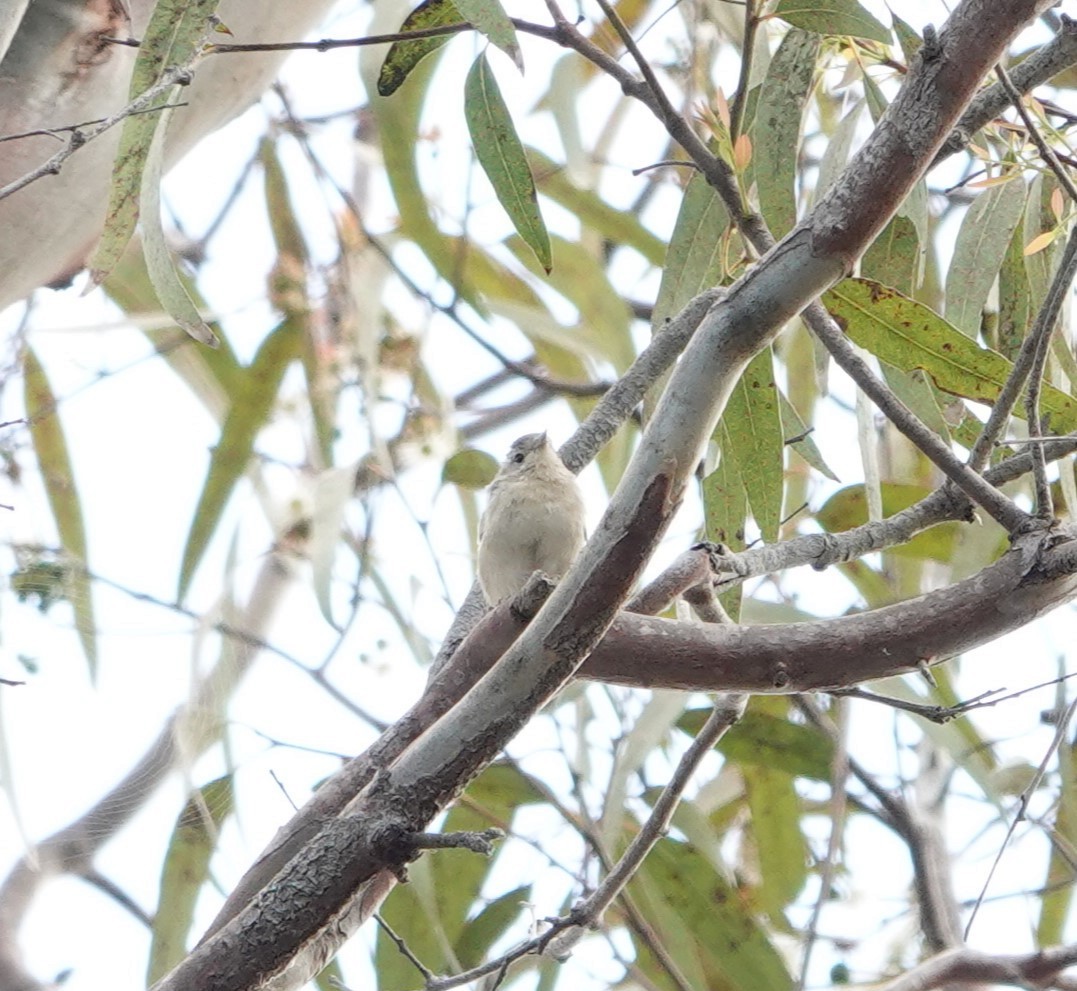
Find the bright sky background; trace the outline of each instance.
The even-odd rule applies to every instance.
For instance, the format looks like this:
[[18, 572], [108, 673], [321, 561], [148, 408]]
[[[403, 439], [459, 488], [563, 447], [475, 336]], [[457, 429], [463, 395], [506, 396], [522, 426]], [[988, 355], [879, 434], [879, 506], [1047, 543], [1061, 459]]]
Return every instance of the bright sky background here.
[[[106, 579], [165, 600], [173, 599], [180, 555], [217, 428], [134, 330], [117, 323], [117, 312], [97, 293], [80, 298], [81, 283], [67, 292], [38, 294], [29, 332], [58, 393], [90, 532], [90, 567]], [[124, 774], [217, 650], [213, 633], [191, 640], [191, 621], [99, 585], [95, 589], [102, 658], [97, 686], [92, 686], [63, 605], [45, 617], [5, 596], [0, 676], [23, 678], [22, 654], [39, 667], [23, 688], [0, 690], [0, 725], [19, 813], [0, 803], [0, 873], [24, 851], [24, 840], [44, 837], [79, 814]], [[299, 803], [313, 784], [373, 738], [348, 712], [326, 706], [319, 686], [282, 659], [264, 654], [229, 708], [241, 816], [226, 828], [214, 869], [228, 888], [292, 809], [270, 772]], [[43, 978], [72, 967], [68, 991], [129, 991], [143, 986], [147, 932], [131, 916], [82, 882], [66, 878], [49, 885], [36, 903], [22, 939], [32, 970]], [[455, 493], [439, 488], [437, 463], [422, 467], [374, 498], [380, 527], [391, 521], [395, 540], [378, 555], [393, 587], [433, 645], [451, 618], [414, 519], [424, 520], [457, 603], [471, 578], [469, 554]], [[230, 221], [215, 239], [199, 285], [225, 318], [232, 341], [244, 361], [275, 319], [264, 300], [264, 278], [274, 258], [261, 202], [261, 183], [256, 179], [241, 196]], [[426, 677], [399, 647], [396, 628], [381, 610], [365, 607], [329, 671], [334, 683], [375, 716], [389, 721], [418, 695]], [[278, 104], [271, 94], [233, 125], [204, 142], [169, 178], [165, 198], [192, 235], [207, 228]], [[1071, 606], [966, 658], [962, 686], [970, 695], [989, 687], [1015, 689], [1054, 677], [1057, 660], [1074, 643], [1075, 611]], [[149, 911], [155, 906], [158, 877], [143, 865], [158, 862], [185, 792], [176, 778], [99, 857], [99, 869]], [[855, 822], [847, 845], [854, 886], [871, 886], [825, 919], [829, 930], [862, 935], [878, 921], [877, 899], [890, 894], [898, 906], [908, 880], [904, 856], [879, 829]], [[191, 608], [211, 614], [230, 553], [234, 558], [233, 593], [244, 599], [272, 536], [254, 498], [234, 499], [221, 534], [237, 537], [215, 541], [187, 600]], [[282, 77], [299, 115], [330, 113], [362, 104], [351, 51], [293, 56]], [[306, 569], [270, 631], [273, 643], [308, 664], [326, 655], [337, 641], [314, 602]], [[436, 318], [429, 320], [425, 353], [450, 394], [497, 366]], [[1051, 688], [976, 714], [985, 736], [1014, 740], [1014, 753], [1027, 752], [1031, 734], [1046, 747], [1052, 732], [1038, 725], [1038, 713], [1054, 702]], [[494, 63], [518, 123], [525, 120], [531, 139], [558, 147], [548, 116], [525, 117], [545, 79], [546, 48], [525, 39], [528, 76], [509, 85], [511, 67]], [[24, 488], [1, 490], [11, 542], [55, 544], [50, 514], [37, 480], [28, 477]], [[1027, 948], [1032, 917], [1013, 899], [985, 907], [973, 938], [993, 950]], [[896, 771], [891, 716], [875, 706], [854, 705], [854, 733], [878, 771]], [[805, 610], [835, 616], [854, 601], [840, 576], [803, 571], [786, 579]], [[540, 721], [515, 741], [511, 752], [557, 783], [567, 780], [549, 721]], [[849, 419], [834, 407], [833, 422], [815, 433], [825, 457], [847, 483], [861, 476]], [[969, 803], [968, 822], [957, 829], [977, 855], [961, 860], [969, 888], [977, 890], [998, 847], [998, 829], [979, 837], [983, 807]], [[565, 877], [522, 850], [499, 870], [537, 879], [538, 915], [550, 914], [564, 894]], [[354, 161], [347, 119], [317, 135], [313, 144], [341, 183], [350, 186]], [[546, 427], [559, 442], [573, 429], [566, 410], [552, 407], [480, 443], [499, 458], [516, 434]], [[280, 517], [311, 497], [311, 482], [284, 466], [266, 467]], [[426, 119], [446, 132], [463, 129], [460, 86], [436, 86]], [[335, 252], [321, 192], [297, 179], [306, 222], [320, 234], [325, 263]], [[575, 988], [600, 987], [617, 974], [602, 950], [582, 951], [573, 963]], [[460, 215], [461, 168], [449, 143], [427, 172], [443, 174], [442, 205]], [[257, 447], [287, 464], [303, 457], [297, 434], [286, 419]], [[991, 891], [1006, 892], [1029, 884], [1020, 842], [1006, 855]], [[348, 6], [316, 36], [353, 36], [369, 31], [366, 10]], [[494, 241], [504, 233], [505, 224], [479, 186], [473, 223]], [[343, 953], [346, 977], [362, 988], [370, 928]], [[393, 215], [380, 179], [372, 189], [370, 227], [384, 231]], [[697, 520], [688, 511], [674, 526], [663, 561], [693, 540]], [[467, 69], [475, 49], [471, 42], [456, 41], [441, 72]], [[501, 325], [496, 342], [516, 358], [529, 353], [523, 338]], [[218, 751], [190, 770], [199, 783], [226, 770]], [[666, 197], [650, 219], [661, 233], [669, 231], [677, 204]], [[2, 396], [3, 420], [20, 416], [20, 389], [9, 386]], [[363, 454], [359, 431], [340, 444], [340, 464]], [[832, 954], [817, 951], [814, 983], [824, 983]], [[598, 481], [590, 477], [592, 525], [602, 510]], [[548, 841], [549, 817], [520, 824]], [[574, 839], [563, 829], [555, 839], [567, 864]], [[206, 898], [195, 929], [207, 924], [218, 902]], [[924, 19], [942, 23], [941, 5], [924, 3]], [[644, 299], [658, 287], [655, 276], [632, 291]], [[878, 943], [869, 943], [862, 967], [878, 964]], [[22, 317], [15, 307], [1, 321], [9, 333]], [[852, 391], [833, 373], [836, 393], [848, 402]], [[662, 51], [662, 33], [656, 29], [647, 42]], [[895, 919], [886, 933], [892, 938], [908, 920]], [[16, 567], [8, 551], [0, 566], [8, 574]]]

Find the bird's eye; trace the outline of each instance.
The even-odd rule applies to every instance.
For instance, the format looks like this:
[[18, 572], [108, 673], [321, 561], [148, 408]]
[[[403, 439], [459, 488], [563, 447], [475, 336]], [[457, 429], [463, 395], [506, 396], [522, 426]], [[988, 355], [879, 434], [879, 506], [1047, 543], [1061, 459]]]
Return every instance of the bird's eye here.
[[525, 458], [525, 454], [519, 451], [512, 454], [510, 459], [513, 463], [519, 464], [523, 462]]

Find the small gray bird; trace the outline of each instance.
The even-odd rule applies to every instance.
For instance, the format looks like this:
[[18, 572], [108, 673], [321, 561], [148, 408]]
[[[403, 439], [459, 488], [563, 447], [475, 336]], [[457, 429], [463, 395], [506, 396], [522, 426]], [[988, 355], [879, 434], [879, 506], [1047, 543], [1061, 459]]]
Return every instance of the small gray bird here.
[[514, 441], [505, 460], [490, 487], [489, 501], [480, 522], [477, 566], [478, 578], [487, 602], [493, 605], [517, 593], [534, 571], [541, 571], [556, 580], [564, 575], [584, 543], [584, 505], [575, 477], [565, 466], [543, 432], [523, 436]]

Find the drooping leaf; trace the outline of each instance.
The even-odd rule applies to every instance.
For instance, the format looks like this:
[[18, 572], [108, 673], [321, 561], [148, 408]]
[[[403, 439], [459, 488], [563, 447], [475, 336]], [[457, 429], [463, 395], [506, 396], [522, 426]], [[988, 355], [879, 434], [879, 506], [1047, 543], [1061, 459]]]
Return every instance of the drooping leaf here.
[[808, 857], [807, 845], [800, 827], [801, 802], [795, 788], [793, 776], [780, 766], [769, 766], [756, 763], [743, 766], [742, 774], [750, 817], [749, 831], [758, 860], [761, 882], [758, 889], [758, 903], [772, 920], [779, 920], [783, 912], [799, 895], [807, 879]]
[[[384, 97], [392, 96], [420, 61], [452, 39], [452, 33], [432, 37], [401, 40], [392, 43], [381, 66], [377, 81], [377, 92]], [[431, 28], [468, 23], [452, 0], [426, 0], [407, 15], [400, 27], [400, 34]]]
[[[745, 532], [747, 501], [743, 482], [734, 458], [722, 456], [716, 469], [704, 478], [701, 485], [704, 511], [704, 526], [707, 540], [723, 544], [735, 551], [743, 550], [746, 545]], [[734, 620], [739, 616], [742, 591], [742, 585], [738, 584], [721, 596], [722, 604]], [[721, 438], [719, 442], [719, 449], [729, 450], [730, 443], [720, 422]]]
[[457, 8], [467, 21], [512, 59], [522, 73], [523, 61], [515, 29], [499, 0], [455, 0]]
[[419, 125], [424, 102], [430, 87], [431, 78], [441, 53], [434, 52], [411, 71], [408, 84], [389, 98], [376, 95], [377, 66], [371, 49], [364, 48], [359, 57], [364, 82], [371, 95], [368, 107], [374, 118], [374, 124], [384, 162], [384, 173], [390, 185], [399, 217], [398, 231], [401, 236], [410, 239], [425, 255], [440, 277], [445, 280], [459, 297], [484, 316], [489, 312], [475, 283], [477, 276], [475, 270], [488, 256], [469, 239], [449, 237], [439, 229], [430, 213], [430, 200], [420, 181], [418, 162]]
[[73, 471], [64, 430], [58, 414], [57, 400], [43, 366], [32, 348], [27, 345], [23, 354], [24, 403], [33, 447], [50, 507], [64, 553], [70, 557], [73, 566], [63, 568], [63, 585], [73, 610], [76, 629], [92, 678], [96, 677], [97, 663], [96, 625], [94, 614], [91, 583], [87, 571], [87, 543], [80, 498]]
[[[1031, 182], [1024, 219], [1024, 254], [1029, 285], [1032, 312], [1036, 313], [1044, 301], [1061, 256], [1060, 225], [1051, 205], [1053, 197], [1060, 188], [1056, 177], [1049, 172], [1035, 176]], [[1028, 251], [1032, 244], [1044, 235], [1050, 235], [1051, 239], [1045, 248], [1032, 252]]]
[[908, 296], [914, 296], [922, 280], [923, 256], [916, 226], [907, 216], [895, 215], [868, 249], [861, 261], [861, 276], [891, 286]]
[[855, 0], [827, 0], [820, 2], [813, 0], [779, 0], [773, 11], [774, 15], [797, 27], [824, 35], [847, 35], [877, 41], [883, 44], [890, 44], [891, 32]]
[[521, 237], [533, 251], [547, 273], [552, 269], [552, 257], [549, 236], [540, 212], [535, 184], [522, 146], [495, 78], [484, 55], [480, 54], [469, 71], [465, 85], [465, 115], [476, 155], [500, 202]]
[[893, 27], [906, 62], [910, 63], [923, 44], [921, 37], [910, 25], [891, 10], [890, 15], [893, 22]]
[[720, 198], [702, 176], [694, 175], [686, 187], [664, 262], [661, 280], [652, 316], [652, 333], [656, 333], [690, 300], [700, 292], [719, 283], [722, 273], [721, 236], [729, 225], [729, 216]]
[[270, 302], [285, 315], [301, 323], [304, 329], [300, 357], [307, 385], [307, 398], [313, 422], [318, 456], [315, 460], [315, 468], [329, 468], [334, 462], [333, 448], [338, 431], [335, 417], [337, 396], [336, 381], [329, 368], [331, 362], [323, 335], [313, 330], [311, 315], [315, 308], [310, 297], [308, 278], [310, 253], [299, 217], [294, 207], [287, 176], [278, 157], [275, 143], [266, 138], [260, 146], [259, 155], [264, 169], [266, 208], [278, 255], [269, 276]]
[[864, 106], [864, 100], [858, 100], [839, 122], [835, 128], [820, 161], [817, 183], [812, 195], [814, 202], [818, 202], [842, 172], [847, 164], [851, 153]]
[[220, 520], [233, 489], [244, 473], [257, 435], [269, 418], [285, 372], [298, 353], [301, 330], [294, 321], [284, 321], [266, 337], [251, 363], [240, 375], [227, 418], [222, 427], [219, 441], [212, 453], [207, 473], [184, 549], [179, 576], [178, 593], [180, 600], [184, 597], [194, 573]]
[[695, 972], [698, 988], [724, 988], [730, 991], [783, 991], [793, 984], [783, 958], [747, 908], [739, 892], [692, 846], [663, 838], [655, 845], [635, 879], [629, 885], [629, 891], [638, 899], [649, 919], [654, 919], [664, 945], [690, 976]]
[[[422, 858], [409, 867], [409, 883], [395, 886], [379, 910], [380, 916], [405, 943], [413, 956], [436, 973], [445, 973], [457, 969], [458, 963], [451, 956], [452, 942], [442, 928], [442, 920], [432, 899], [431, 858]], [[379, 925], [375, 941], [374, 963], [379, 988], [387, 990], [422, 986], [423, 977], [410, 960]]]
[[770, 348], [765, 348], [748, 365], [730, 396], [722, 421], [722, 457], [731, 456], [735, 462], [752, 512], [766, 542], [776, 542], [781, 519], [784, 477], [783, 462], [784, 441], [779, 403]]
[[[159, 182], [159, 176], [145, 179], [151, 147], [156, 136], [164, 134], [170, 114], [157, 109], [174, 102], [181, 87], [176, 86], [159, 98], [147, 112], [129, 116], [123, 123], [111, 181], [105, 226], [101, 240], [89, 264], [92, 285], [99, 285], [117, 264], [133, 234], [140, 215], [150, 204], [142, 202], [142, 186], [146, 181]], [[159, 82], [166, 70], [189, 60], [204, 37], [219, 0], [158, 0], [140, 42], [129, 89], [129, 98], [133, 101]]]
[[162, 868], [157, 911], [154, 916], [153, 933], [146, 984], [152, 984], [169, 971], [187, 955], [187, 941], [193, 920], [196, 901], [209, 874], [209, 863], [217, 844], [220, 828], [233, 810], [234, 800], [231, 775], [211, 781], [189, 798], [176, 822], [170, 839]]
[[[979, 345], [924, 305], [870, 280], [847, 279], [825, 294], [823, 301], [852, 341], [901, 370], [923, 369], [943, 391], [969, 399], [990, 404], [995, 400], [1010, 371], [1011, 363], [1001, 355]], [[1051, 386], [1044, 386], [1041, 408], [1051, 415], [1051, 428], [1061, 433], [1077, 429], [1077, 401]], [[1023, 416], [1022, 404], [1018, 404], [1014, 415]]]
[[1051, 836], [1051, 849], [1036, 932], [1036, 938], [1044, 941], [1038, 945], [1058, 945], [1064, 937], [1065, 926], [1071, 911], [1074, 896], [1073, 871], [1077, 850], [1077, 751], [1077, 746], [1070, 740], [1065, 740], [1058, 749], [1058, 777], [1060, 793]]
[[771, 62], [759, 96], [752, 135], [755, 166], [753, 174], [757, 188], [761, 213], [776, 237], [784, 236], [795, 225], [797, 210], [795, 185], [800, 147], [799, 139], [804, 108], [812, 84], [820, 41], [818, 34], [793, 28], [785, 35]]
[[193, 338], [211, 347], [218, 347], [218, 338], [202, 317], [180, 278], [166, 240], [161, 220], [160, 185], [163, 173], [164, 147], [164, 134], [172, 110], [164, 110], [162, 114], [161, 126], [153, 137], [147, 157], [142, 181], [140, 206], [143, 243], [149, 277], [157, 296], [166, 312]]
[[[750, 706], [739, 722], [725, 734], [716, 747], [719, 752], [736, 763], [778, 767], [788, 774], [820, 781], [830, 780], [834, 748], [833, 741], [821, 731], [813, 727], [797, 723]], [[697, 733], [710, 713], [710, 709], [703, 708], [686, 711], [677, 725], [693, 736]]]
[[988, 189], [978, 196], [964, 217], [957, 239], [946, 283], [946, 319], [969, 336], [975, 338], [979, 335], [982, 312], [1001, 265], [1013, 233], [1020, 222], [1025, 205], [1026, 191], [1020, 175], [1012, 180]]

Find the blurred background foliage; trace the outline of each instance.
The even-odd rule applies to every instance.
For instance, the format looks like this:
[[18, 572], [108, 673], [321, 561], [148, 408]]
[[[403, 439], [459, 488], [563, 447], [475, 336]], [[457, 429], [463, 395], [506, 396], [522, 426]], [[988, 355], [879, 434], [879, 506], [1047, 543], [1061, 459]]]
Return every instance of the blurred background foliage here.
[[[671, 315], [701, 289], [734, 281], [754, 259], [723, 205], [647, 111], [592, 64], [496, 17], [482, 31], [395, 51], [403, 66], [386, 86], [386, 45], [323, 56], [304, 53], [230, 139], [228, 129], [163, 185], [179, 272], [221, 346], [200, 346], [163, 314], [136, 237], [93, 297], [102, 326], [68, 348], [45, 331], [55, 311], [40, 297], [8, 340], [5, 408], [27, 419], [5, 425], [4, 460], [13, 502], [43, 494], [50, 511], [12, 529], [5, 614], [30, 605], [77, 638], [86, 670], [65, 666], [66, 686], [92, 708], [116, 686], [131, 645], [115, 631], [179, 616], [167, 665], [191, 666], [159, 711], [186, 703], [175, 756], [186, 794], [162, 793], [175, 822], [138, 861], [159, 901], [142, 901], [151, 980], [178, 960], [257, 848], [260, 796], [234, 785], [288, 755], [294, 801], [335, 766], [332, 752], [355, 753], [409, 704], [468, 581], [482, 489], [511, 437], [547, 423], [561, 441]], [[912, 870], [931, 841], [954, 855], [942, 864], [953, 913], [969, 906], [1052, 731], [1022, 709], [1011, 735], [977, 711], [942, 725], [854, 700], [759, 698], [721, 744], [664, 838], [603, 925], [567, 965], [527, 961], [509, 973], [514, 986], [752, 989], [876, 979], [942, 947]], [[567, 691], [445, 817], [444, 829], [505, 828], [511, 837], [490, 862], [459, 851], [423, 857], [386, 902], [384, 922], [435, 973], [474, 966], [571, 904], [625, 847], [707, 708], [701, 698], [578, 685]], [[828, 302], [897, 394], [944, 438], [969, 446], [1044, 295], [1073, 211], [1013, 116], [992, 122], [931, 173]], [[924, 20], [918, 3], [893, 2], [891, 20], [850, 0], [827, 5], [621, 2], [616, 6], [678, 108], [735, 168], [743, 199], [781, 237], [833, 181], [900, 85]], [[668, 557], [705, 537], [739, 548], [808, 532], [838, 532], [908, 507], [941, 484], [930, 462], [871, 411], [796, 320], [748, 369], [714, 436], [695, 500], [669, 538]], [[807, 583], [800, 572], [767, 577], [725, 597], [744, 621], [783, 622], [891, 603], [973, 574], [1005, 549], [1005, 533], [988, 522], [943, 525]], [[1069, 930], [1074, 841], [1073, 744], [1067, 735], [1038, 785], [995, 922], [1019, 910], [1024, 930], [1013, 949], [1059, 942]], [[102, 477], [82, 419], [94, 415], [97, 444], [109, 445], [108, 417], [197, 423], [167, 434], [179, 485], [130, 446], [124, 475]], [[385, 929], [321, 976], [390, 989], [421, 986], [421, 976]], [[480, 16], [436, 0], [413, 13], [395, 2], [339, 11], [324, 33], [374, 33]], [[958, 662], [884, 688], [906, 701], [947, 706], [985, 687]], [[1064, 320], [1049, 363], [1051, 430], [1077, 430], [1072, 337]], [[631, 455], [641, 422], [623, 428], [584, 478], [595, 519]], [[1069, 69], [1028, 103], [1044, 134], [1065, 150], [1075, 81]], [[102, 489], [132, 489], [151, 526], [139, 529], [138, 569], [112, 560], [123, 533]], [[14, 823], [33, 800], [16, 725], [4, 727], [5, 781]], [[34, 683], [55, 658], [32, 655], [24, 618], [7, 635], [4, 676]], [[602, 15], [585, 4], [578, 29], [615, 58], [623, 49]], [[1065, 666], [1043, 651], [1007, 683], [1014, 690], [1052, 679]], [[106, 393], [149, 368], [137, 406], [118, 409]], [[1062, 514], [1077, 505], [1072, 462], [1063, 462], [1053, 482]], [[299, 670], [304, 711], [265, 719], [266, 706], [284, 705]], [[1036, 697], [1049, 723], [1067, 704], [1062, 687]], [[1051, 36], [1049, 22], [1014, 51], [1015, 63]], [[316, 727], [330, 717], [348, 726], [327, 748]], [[122, 349], [87, 357], [105, 336], [124, 336]], [[259, 651], [265, 658], [256, 690], [243, 681]], [[289, 567], [271, 596], [266, 568]], [[137, 941], [117, 951], [140, 960]]]

